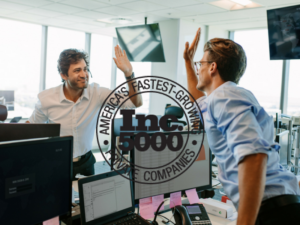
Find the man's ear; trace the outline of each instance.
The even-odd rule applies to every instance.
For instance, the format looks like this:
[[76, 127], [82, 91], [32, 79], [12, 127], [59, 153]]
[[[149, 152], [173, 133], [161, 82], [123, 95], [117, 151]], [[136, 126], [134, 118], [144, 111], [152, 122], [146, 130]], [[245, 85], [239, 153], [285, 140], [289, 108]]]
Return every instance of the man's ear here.
[[68, 76], [65, 74], [60, 73], [62, 79], [66, 81]]
[[210, 72], [212, 75], [213, 77], [216, 73], [217, 75], [217, 63], [216, 62], [212, 62], [210, 68]]

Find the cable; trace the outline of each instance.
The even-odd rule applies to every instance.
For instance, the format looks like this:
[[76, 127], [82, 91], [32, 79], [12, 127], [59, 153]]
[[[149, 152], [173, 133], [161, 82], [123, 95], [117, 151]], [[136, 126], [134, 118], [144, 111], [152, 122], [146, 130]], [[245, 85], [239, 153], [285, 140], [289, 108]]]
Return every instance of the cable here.
[[220, 181], [218, 184], [211, 186], [213, 187], [217, 186], [222, 183]]
[[166, 217], [159, 214], [158, 216], [162, 217], [168, 220], [166, 221], [162, 220], [163, 223], [166, 224], [170, 222], [174, 224], [176, 224], [174, 222], [170, 220], [173, 216], [169, 219]]

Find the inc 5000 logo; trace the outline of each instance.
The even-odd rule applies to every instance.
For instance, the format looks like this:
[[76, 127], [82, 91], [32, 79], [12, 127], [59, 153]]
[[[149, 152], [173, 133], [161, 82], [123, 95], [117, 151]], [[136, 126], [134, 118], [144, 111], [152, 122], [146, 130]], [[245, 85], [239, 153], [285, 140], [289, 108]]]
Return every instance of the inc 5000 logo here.
[[[202, 147], [205, 133], [200, 129], [203, 128], [201, 111], [198, 105], [189, 100], [191, 99], [195, 100], [185, 88], [173, 81], [162, 77], [152, 76], [145, 76], [143, 77], [135, 78], [131, 84], [133, 88], [138, 89], [141, 95], [148, 93], [158, 94], [171, 99], [183, 110], [186, 121], [189, 125], [187, 131], [183, 131], [183, 126], [179, 124], [176, 116], [172, 115], [159, 116], [155, 115], [136, 115], [134, 109], [121, 109], [122, 105], [129, 99], [129, 94], [126, 88], [127, 82], [120, 85], [107, 97], [105, 102], [99, 112], [96, 129], [98, 145], [101, 152], [104, 158], [109, 165], [114, 165], [114, 169], [118, 172], [125, 171], [125, 174], [133, 173], [133, 181], [143, 184], [157, 184], [169, 181], [183, 174], [193, 163], [199, 155]], [[118, 138], [119, 142], [110, 142], [115, 117], [119, 110], [122, 117], [120, 125], [120, 134]], [[111, 149], [104, 153], [101, 148], [101, 144], [110, 145]], [[130, 160], [124, 158], [120, 151], [124, 153], [130, 153]], [[157, 108], [165, 106], [157, 104]]]

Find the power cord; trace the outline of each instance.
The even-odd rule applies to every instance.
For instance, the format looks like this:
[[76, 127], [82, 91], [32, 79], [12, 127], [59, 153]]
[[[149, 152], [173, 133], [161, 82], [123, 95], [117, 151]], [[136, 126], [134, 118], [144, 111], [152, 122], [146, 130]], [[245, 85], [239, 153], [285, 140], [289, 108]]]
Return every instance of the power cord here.
[[170, 222], [175, 225], [176, 224], [172, 221], [171, 220], [173, 216], [172, 214], [172, 216], [169, 220], [167, 217], [161, 215], [157, 215], [164, 218], [168, 220], [167, 221], [163, 220], [161, 221], [165, 224], [166, 224]]

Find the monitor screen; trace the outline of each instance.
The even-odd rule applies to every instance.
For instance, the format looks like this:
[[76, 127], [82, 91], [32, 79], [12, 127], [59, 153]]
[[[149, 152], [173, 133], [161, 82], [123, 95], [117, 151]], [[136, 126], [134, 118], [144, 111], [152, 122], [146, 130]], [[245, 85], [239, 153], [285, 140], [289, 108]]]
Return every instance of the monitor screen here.
[[85, 214], [85, 218], [86, 222], [89, 222], [99, 218], [113, 214], [125, 209], [132, 207], [132, 198], [131, 193], [130, 180], [125, 178], [121, 175], [113, 176], [85, 183], [82, 186], [83, 194], [83, 198]]
[[[189, 169], [179, 176], [167, 182], [162, 183], [153, 185], [139, 183], [135, 182], [135, 200], [152, 196], [163, 194], [165, 194], [164, 198], [165, 197], [169, 197], [171, 193], [180, 191], [184, 191], [189, 189], [196, 188], [197, 191], [203, 190], [211, 188], [211, 161], [210, 152], [206, 135], [204, 135], [203, 146], [201, 147], [201, 151], [198, 157], [194, 162]], [[176, 152], [169, 150], [171, 149], [166, 148], [162, 151], [159, 152], [155, 151], [150, 147], [147, 151], [143, 152], [134, 149], [134, 161], [136, 165], [142, 165], [145, 167], [158, 167], [169, 162], [170, 162], [180, 154], [180, 151]], [[201, 145], [200, 141], [195, 145], [192, 140], [199, 140], [203, 138], [203, 134], [191, 134], [190, 132], [187, 144], [185, 149], [189, 149], [198, 152]], [[140, 168], [137, 177], [139, 181], [143, 181], [143, 179], [153, 179], [150, 177], [145, 177], [144, 169]], [[183, 142], [187, 141], [187, 132], [182, 132]], [[175, 138], [173, 138], [173, 142], [176, 142]], [[156, 142], [161, 142], [158, 138]], [[179, 170], [181, 168], [176, 168]]]
[[300, 59], [300, 4], [295, 6], [276, 9], [268, 10], [267, 11], [268, 28], [269, 40], [269, 44], [270, 60], [281, 60], [296, 59]]
[[57, 216], [66, 215], [70, 215], [71, 209], [71, 189], [72, 182], [71, 178], [72, 170], [72, 159], [73, 137], [59, 137], [55, 138], [31, 141], [13, 142], [0, 145], [0, 224], [6, 225], [7, 224], [11, 225], [16, 224], [30, 225], [42, 222]]
[[154, 24], [140, 25], [137, 26], [121, 27], [116, 28], [116, 31], [119, 43], [122, 49], [126, 51], [127, 56], [130, 61], [139, 62], [165, 62], [164, 52], [163, 49], [162, 40], [158, 23]]

